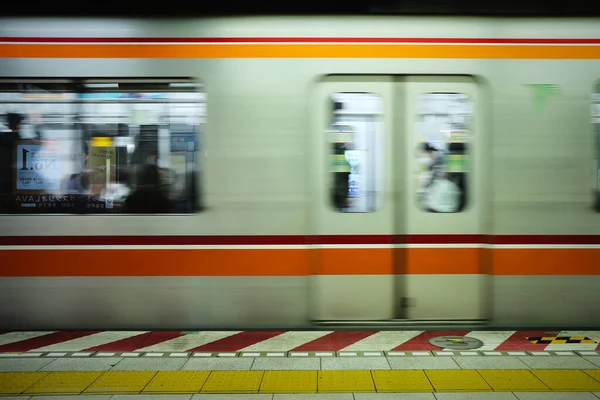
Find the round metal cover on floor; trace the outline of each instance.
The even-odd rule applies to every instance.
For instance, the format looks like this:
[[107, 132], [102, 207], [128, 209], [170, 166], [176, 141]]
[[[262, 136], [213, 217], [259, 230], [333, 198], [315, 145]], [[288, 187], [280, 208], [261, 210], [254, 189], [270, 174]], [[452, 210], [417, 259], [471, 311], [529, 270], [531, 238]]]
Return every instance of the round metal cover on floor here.
[[428, 342], [433, 345], [441, 348], [461, 350], [471, 350], [479, 348], [483, 346], [483, 342], [477, 339], [465, 336], [441, 336], [435, 337]]

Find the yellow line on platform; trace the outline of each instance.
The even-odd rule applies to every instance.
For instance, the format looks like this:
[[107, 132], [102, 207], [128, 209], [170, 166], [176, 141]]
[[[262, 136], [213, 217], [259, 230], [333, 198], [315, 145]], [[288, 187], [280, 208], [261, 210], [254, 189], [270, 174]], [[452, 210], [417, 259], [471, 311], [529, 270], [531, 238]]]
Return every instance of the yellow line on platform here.
[[335, 393], [368, 392], [431, 392], [552, 391], [580, 391], [587, 392], [600, 391], [600, 370], [451, 370], [385, 370], [241, 371], [105, 371], [65, 372], [0, 372], [0, 396], [26, 395], [129, 394], [178, 394], [211, 393], [231, 394], [238, 393]]

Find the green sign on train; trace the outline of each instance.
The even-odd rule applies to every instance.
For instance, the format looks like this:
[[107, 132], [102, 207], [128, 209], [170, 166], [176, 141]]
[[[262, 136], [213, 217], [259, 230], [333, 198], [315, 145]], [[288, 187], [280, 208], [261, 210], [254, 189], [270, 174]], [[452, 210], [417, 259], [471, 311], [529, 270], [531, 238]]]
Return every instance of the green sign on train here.
[[466, 172], [467, 168], [467, 159], [465, 155], [449, 155], [445, 157], [445, 164], [446, 172], [451, 173], [462, 173]]
[[331, 155], [331, 162], [330, 164], [331, 172], [338, 173], [351, 172], [351, 167], [346, 158], [344, 154], [334, 154], [336, 155]]

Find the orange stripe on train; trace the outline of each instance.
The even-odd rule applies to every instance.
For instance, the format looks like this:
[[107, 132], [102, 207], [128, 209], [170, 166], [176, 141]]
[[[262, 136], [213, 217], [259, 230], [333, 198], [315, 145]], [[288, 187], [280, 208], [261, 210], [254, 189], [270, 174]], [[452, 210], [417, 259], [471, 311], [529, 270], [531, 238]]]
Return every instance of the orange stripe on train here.
[[364, 275], [419, 274], [482, 274], [505, 275], [600, 275], [598, 264], [600, 249], [488, 249], [466, 248], [420, 248], [398, 249], [391, 248], [299, 249], [185, 249], [153, 250], [142, 249], [70, 250], [28, 250], [25, 246], [23, 249], [2, 251], [2, 263], [0, 267], [0, 276], [8, 277], [29, 276], [247, 276]]
[[600, 59], [600, 46], [596, 45], [571, 46], [567, 45], [492, 45], [446, 44], [260, 44], [142, 44], [138, 43], [104, 44], [34, 44], [10, 43], [0, 45], [0, 58], [7, 58], [426, 58], [463, 59]]

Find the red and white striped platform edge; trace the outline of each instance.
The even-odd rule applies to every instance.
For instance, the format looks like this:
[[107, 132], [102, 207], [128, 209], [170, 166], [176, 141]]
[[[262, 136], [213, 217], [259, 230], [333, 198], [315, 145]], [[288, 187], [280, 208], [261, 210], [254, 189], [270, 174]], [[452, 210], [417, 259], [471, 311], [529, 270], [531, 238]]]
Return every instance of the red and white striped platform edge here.
[[[600, 355], [600, 331], [395, 331], [209, 331], [191, 332], [169, 331], [60, 331], [56, 332], [0, 332], [0, 356], [62, 356], [75, 352], [68, 356], [113, 356], [118, 355], [143, 356], [235, 356], [256, 355], [291, 356], [303, 354], [321, 356], [338, 356], [348, 354], [367, 356], [372, 355], [425, 355], [439, 355], [440, 351], [450, 351], [450, 349], [441, 349], [428, 343], [430, 339], [437, 336], [467, 336], [481, 340], [485, 344], [474, 351], [471, 355], [526, 355], [553, 355], [567, 355], [573, 351], [581, 355]], [[585, 336], [597, 343], [545, 344], [532, 344], [526, 337]]]

